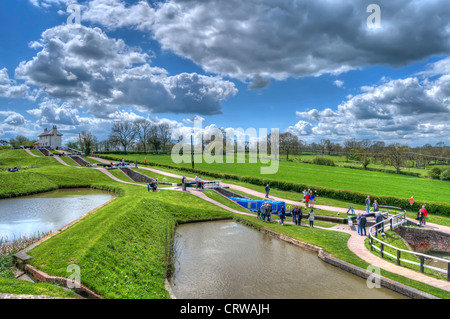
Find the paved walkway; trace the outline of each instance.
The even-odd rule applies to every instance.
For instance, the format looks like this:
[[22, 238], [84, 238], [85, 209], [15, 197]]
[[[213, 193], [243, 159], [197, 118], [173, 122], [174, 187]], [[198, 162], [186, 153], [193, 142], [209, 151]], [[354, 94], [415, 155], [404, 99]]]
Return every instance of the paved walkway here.
[[41, 157], [39, 156], [38, 156], [32, 153], [29, 149], [26, 148], [24, 149], [25, 151], [26, 152], [30, 155], [34, 157]]
[[[344, 232], [351, 235], [347, 243], [348, 248], [359, 257], [370, 264], [376, 266], [389, 272], [397, 274], [450, 292], [450, 282], [434, 278], [406, 268], [397, 265], [387, 261], [371, 253], [365, 246], [364, 242], [366, 237], [359, 235], [347, 225], [338, 225], [331, 228], [322, 228], [328, 230]], [[188, 192], [196, 196], [234, 213], [255, 216], [254, 214], [237, 211], [210, 198], [201, 192], [190, 188]], [[264, 198], [265, 194], [245, 187], [227, 183], [222, 183], [223, 186], [227, 186], [232, 189], [238, 190], [254, 196]], [[147, 167], [138, 167], [143, 169], [174, 178], [179, 178], [180, 180], [183, 176]], [[445, 232], [450, 234], [450, 227], [443, 226], [435, 224], [427, 223], [426, 228]], [[314, 205], [314, 208], [326, 210], [346, 213], [347, 209], [343, 208], [320, 205]], [[283, 201], [289, 204], [300, 206], [305, 206], [304, 203], [294, 201], [272, 196], [268, 196], [270, 200], [278, 200]], [[109, 162], [99, 158], [91, 157], [100, 162], [109, 163]], [[116, 179], [113, 175], [109, 174], [117, 181], [127, 183], [123, 181]], [[357, 212], [365, 213], [365, 211], [354, 210]], [[285, 221], [285, 223], [294, 224], [291, 222]], [[195, 180], [192, 178], [186, 178], [189, 180]]]
[[68, 167], [72, 167], [72, 166], [63, 161], [59, 156], [53, 156], [53, 158], [54, 158], [63, 165]]

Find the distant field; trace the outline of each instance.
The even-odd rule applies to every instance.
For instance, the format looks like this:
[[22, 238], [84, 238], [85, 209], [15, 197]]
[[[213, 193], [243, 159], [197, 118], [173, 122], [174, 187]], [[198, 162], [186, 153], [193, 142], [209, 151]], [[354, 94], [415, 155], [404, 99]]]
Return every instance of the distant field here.
[[[195, 168], [211, 172], [216, 172], [233, 174], [243, 176], [251, 176], [309, 185], [327, 187], [335, 189], [349, 190], [385, 196], [393, 196], [408, 199], [412, 196], [419, 201], [427, 201], [450, 202], [450, 182], [394, 174], [351, 169], [350, 168], [334, 167], [295, 162], [279, 161], [279, 171], [273, 175], [262, 175], [260, 172], [260, 167], [269, 165], [259, 163], [253, 164], [248, 163], [239, 164], [235, 163], [215, 163], [209, 164], [205, 163], [195, 164]], [[191, 163], [174, 164], [170, 155], [119, 155], [109, 154], [119, 159], [124, 158], [128, 161], [132, 161], [137, 160], [141, 162], [146, 158], [148, 162], [183, 167], [191, 167]]]
[[[342, 155], [319, 155], [315, 154], [315, 155], [306, 154], [301, 156], [297, 155], [290, 155], [289, 160], [313, 161], [317, 157], [329, 159], [335, 162], [336, 166], [351, 166], [357, 168], [362, 168], [362, 164], [360, 162], [349, 160], [347, 163], [346, 156]], [[423, 177], [428, 175], [430, 169], [435, 166], [439, 167], [442, 169], [450, 168], [450, 165], [429, 165], [425, 168], [421, 167], [406, 167], [401, 169], [402, 172], [421, 174], [419, 175]], [[396, 169], [392, 166], [383, 165], [379, 162], [375, 163], [371, 162], [367, 167], [370, 169], [380, 169], [390, 171], [394, 173], [396, 172]], [[281, 155], [281, 160], [285, 160], [285, 156]]]

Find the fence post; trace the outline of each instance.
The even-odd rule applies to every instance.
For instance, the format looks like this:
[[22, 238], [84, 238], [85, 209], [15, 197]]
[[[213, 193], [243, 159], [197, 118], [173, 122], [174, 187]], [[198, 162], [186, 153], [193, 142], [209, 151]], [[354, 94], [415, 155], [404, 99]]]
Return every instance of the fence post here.
[[424, 273], [424, 261], [426, 259], [422, 256], [420, 256], [420, 272], [423, 273]]
[[400, 258], [401, 254], [400, 250], [397, 250], [397, 265], [400, 265]]
[[384, 244], [382, 243], [381, 242], [381, 247], [380, 251], [381, 257], [382, 259], [384, 257], [383, 252], [384, 248]]
[[393, 218], [391, 218], [390, 221], [390, 230], [393, 231]]
[[447, 281], [449, 281], [450, 283], [450, 263], [449, 261], [447, 268]]

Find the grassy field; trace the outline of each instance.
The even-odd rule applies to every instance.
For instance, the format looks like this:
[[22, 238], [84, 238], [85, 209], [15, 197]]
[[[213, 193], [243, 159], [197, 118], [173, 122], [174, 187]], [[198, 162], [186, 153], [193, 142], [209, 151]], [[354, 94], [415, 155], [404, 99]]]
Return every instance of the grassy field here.
[[[433, 201], [450, 203], [450, 182], [394, 174], [359, 170], [339, 167], [333, 167], [303, 163], [280, 161], [278, 173], [271, 175], [265, 175], [260, 173], [260, 167], [269, 165], [246, 163], [218, 163], [206, 164], [208, 163], [195, 164], [195, 168], [210, 172], [216, 172], [232, 174], [242, 176], [251, 176], [309, 185], [313, 188], [317, 186], [354, 191], [382, 196], [393, 196], [407, 199], [413, 196], [418, 201]], [[147, 163], [151, 162], [159, 164], [177, 166], [172, 160], [170, 155], [115, 155], [111, 154], [106, 156], [114, 156], [118, 159], [123, 157], [129, 161], [137, 160], [143, 162], [144, 158], [147, 158]], [[181, 167], [191, 167], [190, 163], [177, 164]]]
[[[328, 159], [334, 161], [336, 166], [351, 166], [357, 168], [362, 168], [361, 162], [353, 160], [346, 161], [346, 155], [338, 155], [316, 154], [305, 154], [300, 156], [298, 155], [290, 155], [288, 160], [297, 161], [307, 161], [311, 162], [316, 158], [323, 158]], [[423, 177], [427, 176], [431, 168], [436, 166], [445, 169], [450, 167], [450, 165], [429, 165], [424, 168], [422, 167], [410, 167], [412, 163], [408, 163], [405, 165], [409, 167], [402, 167], [401, 171], [409, 173], [414, 173], [418, 174]], [[382, 165], [378, 162], [374, 163], [372, 158], [370, 163], [367, 167], [369, 168], [387, 170], [395, 174], [396, 170], [393, 166]], [[280, 157], [282, 160], [286, 158], [282, 155]]]
[[[222, 217], [231, 217], [255, 229], [265, 227], [303, 241], [319, 246], [336, 257], [363, 268], [370, 266], [349, 250], [347, 246], [349, 234], [323, 229], [290, 225], [282, 226], [277, 223], [263, 223], [254, 217], [231, 213], [188, 193], [171, 191], [163, 191], [156, 193], [149, 192], [143, 187], [125, 184], [114, 181], [104, 174], [92, 168], [82, 168], [66, 167], [53, 160], [53, 165], [46, 165], [14, 174], [10, 173], [0, 175], [0, 196], [16, 196], [44, 190], [49, 187], [60, 187], [66, 185], [89, 185], [113, 189], [121, 195], [110, 203], [71, 227], [28, 252], [32, 257], [31, 262], [34, 266], [52, 275], [68, 277], [67, 266], [74, 263], [80, 266], [82, 283], [106, 298], [170, 298], [164, 287], [164, 280], [171, 272], [171, 245], [174, 228], [181, 222]], [[382, 275], [444, 298], [450, 298], [450, 294], [443, 291], [382, 270]], [[0, 272], [0, 292], [17, 291], [24, 291], [17, 282]], [[40, 159], [32, 157], [25, 153], [17, 155], [16, 161], [20, 157], [35, 164]], [[31, 294], [47, 293], [39, 291], [31, 283], [27, 288]], [[18, 178], [23, 179], [22, 183], [17, 183]], [[4, 160], [0, 152], [0, 161]]]

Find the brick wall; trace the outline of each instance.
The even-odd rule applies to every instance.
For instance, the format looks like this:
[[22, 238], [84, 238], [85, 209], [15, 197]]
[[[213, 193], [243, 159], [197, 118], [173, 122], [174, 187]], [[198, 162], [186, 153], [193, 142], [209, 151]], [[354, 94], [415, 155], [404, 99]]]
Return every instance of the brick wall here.
[[394, 231], [407, 242], [411, 247], [415, 251], [423, 253], [432, 252], [450, 252], [450, 235], [448, 234], [432, 230], [422, 228], [408, 227], [400, 227]]

